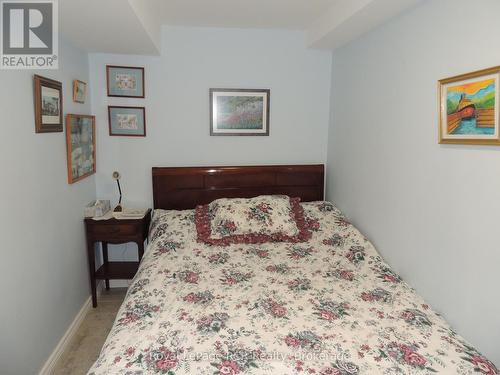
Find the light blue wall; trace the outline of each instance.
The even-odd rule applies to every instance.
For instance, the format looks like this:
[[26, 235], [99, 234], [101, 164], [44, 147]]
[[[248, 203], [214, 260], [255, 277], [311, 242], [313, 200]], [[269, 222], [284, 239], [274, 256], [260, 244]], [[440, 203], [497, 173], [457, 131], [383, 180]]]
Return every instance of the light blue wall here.
[[2, 116], [2, 134], [0, 138], [0, 159], [2, 163], [0, 191], [1, 202], [0, 223], [2, 237], [0, 271], [2, 278], [2, 292], [0, 314], [0, 374], [5, 375], [21, 375], [36, 374], [63, 335], [89, 295], [88, 270], [82, 217], [84, 205], [95, 197], [95, 181], [93, 176], [73, 185], [67, 184], [66, 144], [65, 133], [35, 134], [33, 96], [33, 73], [61, 81], [63, 85], [63, 112], [90, 114], [90, 101], [83, 105], [72, 102], [72, 79], [88, 80], [88, 60], [86, 54], [61, 41], [59, 71], [0, 71], [0, 112]]
[[[100, 198], [112, 198], [116, 202], [116, 186], [111, 178], [112, 171], [119, 170], [123, 176], [124, 204], [131, 206], [152, 206], [151, 166], [223, 165], [290, 163], [325, 163], [326, 157], [330, 99], [331, 52], [307, 50], [303, 33], [286, 31], [167, 27], [163, 30], [162, 56], [154, 57], [96, 54], [90, 55], [93, 111], [97, 117], [98, 129], [98, 154], [97, 193]], [[271, 88], [270, 137], [209, 137], [209, 87], [234, 88]], [[105, 64], [144, 66], [146, 77], [146, 99], [107, 98], [106, 94]], [[146, 105], [147, 138], [113, 137], [108, 136], [107, 105]], [[110, 256], [129, 259], [136, 256], [135, 246], [130, 244], [126, 251], [122, 246]]]
[[500, 222], [500, 149], [496, 147], [438, 145], [437, 137], [438, 125], [437, 80], [484, 68], [500, 65], [500, 25], [498, 21], [500, 2], [496, 0], [431, 0], [334, 53], [332, 73], [332, 111], [328, 149], [328, 195], [375, 244], [387, 261], [439, 311], [467, 339], [500, 365], [500, 271], [500, 244], [498, 235]]

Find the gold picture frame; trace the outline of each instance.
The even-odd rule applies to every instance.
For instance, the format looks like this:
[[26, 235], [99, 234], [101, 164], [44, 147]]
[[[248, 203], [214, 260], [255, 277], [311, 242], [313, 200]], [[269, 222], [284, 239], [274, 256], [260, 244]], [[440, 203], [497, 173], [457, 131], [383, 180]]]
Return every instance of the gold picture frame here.
[[66, 133], [67, 155], [68, 184], [72, 184], [96, 173], [96, 139], [95, 116], [75, 114], [66, 114]]
[[439, 144], [488, 145], [500, 145], [499, 109], [500, 71], [500, 66], [477, 71], [444, 79], [438, 81], [439, 129]]
[[87, 86], [86, 82], [85, 82], [78, 80], [73, 80], [73, 100], [74, 102], [84, 104], [86, 99]]

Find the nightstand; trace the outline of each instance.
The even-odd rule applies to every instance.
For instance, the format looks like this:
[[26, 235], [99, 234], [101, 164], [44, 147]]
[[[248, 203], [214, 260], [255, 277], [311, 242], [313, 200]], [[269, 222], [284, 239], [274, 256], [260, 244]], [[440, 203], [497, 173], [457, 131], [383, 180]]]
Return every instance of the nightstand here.
[[[109, 279], [132, 279], [137, 271], [140, 262], [144, 253], [144, 243], [148, 236], [148, 232], [151, 218], [151, 210], [150, 208], [142, 219], [133, 219], [119, 220], [114, 218], [106, 220], [95, 220], [88, 218], [84, 219], [86, 229], [87, 247], [87, 251], [92, 297], [92, 303], [93, 307], [97, 307], [96, 280], [105, 280], [106, 289], [109, 289]], [[108, 261], [108, 243], [117, 244], [128, 243], [131, 242], [136, 243], [138, 247], [138, 262], [112, 262]], [[97, 271], [95, 268], [95, 242], [102, 242], [103, 264]]]

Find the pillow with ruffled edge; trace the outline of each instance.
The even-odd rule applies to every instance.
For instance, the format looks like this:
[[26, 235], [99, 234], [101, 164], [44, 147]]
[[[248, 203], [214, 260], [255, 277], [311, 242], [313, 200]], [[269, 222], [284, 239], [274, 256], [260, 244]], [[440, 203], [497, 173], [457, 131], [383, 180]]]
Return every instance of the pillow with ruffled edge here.
[[[195, 216], [195, 221], [198, 241], [217, 246], [227, 246], [233, 244], [254, 244], [278, 242], [288, 242], [295, 243], [308, 241], [312, 235], [307, 223], [302, 206], [300, 204], [300, 198], [291, 198], [287, 197], [290, 205], [287, 219], [283, 218], [285, 222], [292, 220], [297, 228], [291, 233], [282, 231], [268, 232], [264, 229], [250, 232], [239, 232], [236, 223], [249, 218], [241, 218], [241, 209], [225, 210], [223, 217], [227, 222], [223, 224], [227, 233], [213, 233], [213, 227], [218, 220], [220, 225], [220, 218], [217, 217], [219, 207], [218, 205], [221, 200], [217, 200], [207, 205], [201, 205], [196, 207]], [[242, 204], [250, 207], [251, 215], [255, 214], [255, 205], [251, 206], [258, 199], [261, 206], [263, 196], [247, 199], [223, 199], [237, 205]], [[283, 199], [283, 196], [265, 196], [269, 199], [258, 210], [260, 214], [265, 213], [268, 209], [273, 207], [273, 200], [279, 197]], [[231, 220], [231, 214], [235, 216]], [[283, 228], [283, 226], [278, 225], [276, 226]]]

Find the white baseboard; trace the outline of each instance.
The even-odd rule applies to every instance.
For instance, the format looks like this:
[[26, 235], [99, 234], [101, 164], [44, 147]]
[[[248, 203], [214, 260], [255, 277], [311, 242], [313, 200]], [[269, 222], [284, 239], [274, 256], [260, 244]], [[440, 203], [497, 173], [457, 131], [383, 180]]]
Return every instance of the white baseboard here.
[[50, 356], [49, 357], [40, 371], [38, 375], [50, 375], [52, 372], [57, 362], [75, 334], [88, 312], [92, 307], [91, 296], [85, 302], [73, 321], [70, 325]]
[[[67, 348], [72, 339], [78, 330], [85, 317], [92, 307], [92, 299], [90, 296], [84, 303], [74, 319], [68, 328], [43, 366], [38, 375], [48, 375], [52, 374], [53, 370], [57, 363], [63, 353]], [[104, 284], [103, 282], [100, 282], [97, 287], [97, 295], [99, 296], [103, 290]]]

